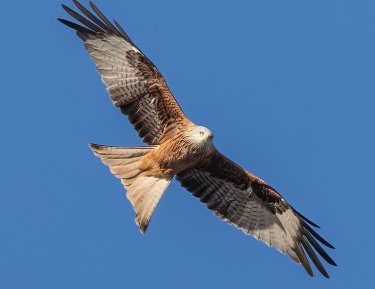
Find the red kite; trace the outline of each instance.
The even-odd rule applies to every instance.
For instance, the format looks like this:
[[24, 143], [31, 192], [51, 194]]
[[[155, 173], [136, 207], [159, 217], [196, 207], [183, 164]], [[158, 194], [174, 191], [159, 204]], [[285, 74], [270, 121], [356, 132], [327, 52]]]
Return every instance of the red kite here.
[[85, 26], [61, 19], [57, 19], [64, 24], [76, 30], [77, 35], [84, 41], [84, 46], [91, 56], [113, 102], [129, 120], [147, 146], [133, 147], [119, 147], [90, 144], [91, 149], [110, 169], [113, 174], [120, 179], [127, 191], [127, 197], [131, 202], [136, 213], [135, 221], [143, 234], [146, 230], [155, 208], [164, 192], [175, 175], [180, 184], [207, 205], [208, 209], [212, 210], [216, 216], [282, 252], [288, 254], [296, 263], [301, 263], [309, 275], [314, 275], [304, 252], [305, 251], [320, 272], [328, 279], [328, 274], [315, 253], [312, 247], [330, 264], [337, 266], [316, 240], [328, 247], [334, 248], [309, 226], [319, 227], [296, 211], [277, 191], [262, 180], [245, 170], [218, 151], [213, 144], [213, 134], [209, 129], [195, 124], [187, 118], [169, 89], [165, 80], [154, 64], [150, 61], [132, 41], [116, 21], [112, 24], [96, 7], [92, 2], [88, 2], [96, 15], [90, 12], [77, 1], [72, 0], [84, 16], [63, 5], [64, 10]]

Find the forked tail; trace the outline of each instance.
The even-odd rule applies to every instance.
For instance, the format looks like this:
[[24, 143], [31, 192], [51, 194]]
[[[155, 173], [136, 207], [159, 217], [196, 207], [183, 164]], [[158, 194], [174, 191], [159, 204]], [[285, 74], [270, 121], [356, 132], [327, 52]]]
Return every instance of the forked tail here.
[[151, 176], [143, 175], [141, 170], [137, 166], [138, 162], [148, 153], [156, 148], [158, 146], [130, 147], [119, 147], [91, 144], [88, 146], [93, 150], [94, 154], [100, 158], [104, 164], [108, 165], [111, 171], [116, 177], [120, 178], [122, 183], [127, 190], [127, 197], [130, 201], [136, 213], [135, 223], [139, 226], [142, 233], [145, 233], [153, 213], [160, 199], [170, 182], [172, 178], [159, 178]]

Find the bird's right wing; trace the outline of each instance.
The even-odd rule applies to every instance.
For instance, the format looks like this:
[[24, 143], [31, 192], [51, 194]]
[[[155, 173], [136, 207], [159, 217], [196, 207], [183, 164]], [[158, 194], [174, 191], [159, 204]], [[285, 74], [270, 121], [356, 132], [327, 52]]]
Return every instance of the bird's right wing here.
[[90, 12], [77, 1], [72, 1], [85, 16], [79, 14], [66, 6], [62, 5], [65, 11], [85, 26], [82, 26], [64, 19], [57, 19], [64, 24], [76, 30], [79, 37], [84, 41], [84, 45], [93, 60], [100, 75], [115, 106], [120, 108], [123, 114], [128, 115], [129, 120], [136, 130], [142, 141], [151, 145], [155, 145], [172, 136], [191, 123], [186, 117], [170, 91], [163, 77], [154, 64], [139, 50], [118, 23], [114, 20], [115, 27], [98, 9], [90, 0], [89, 4], [96, 14]]
[[288, 254], [296, 263], [301, 263], [309, 275], [314, 275], [303, 250], [304, 249], [320, 272], [328, 279], [328, 274], [315, 253], [312, 247], [330, 264], [335, 265], [335, 263], [318, 243], [315, 238], [328, 247], [334, 248], [313, 230], [308, 224], [316, 225], [293, 209], [273, 188], [257, 177], [246, 171], [217, 151], [211, 159], [194, 168], [185, 170], [177, 174], [176, 180], [203, 203], [219, 217], [226, 222], [233, 225], [245, 233], [249, 234], [282, 252]]

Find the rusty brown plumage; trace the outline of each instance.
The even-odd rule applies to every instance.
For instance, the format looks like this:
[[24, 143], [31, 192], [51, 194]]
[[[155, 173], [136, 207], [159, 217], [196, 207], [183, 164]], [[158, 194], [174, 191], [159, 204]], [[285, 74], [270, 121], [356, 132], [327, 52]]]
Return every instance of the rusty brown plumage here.
[[157, 204], [174, 176], [189, 191], [209, 208], [216, 216], [282, 252], [289, 255], [295, 262], [301, 263], [310, 276], [314, 274], [304, 253], [306, 252], [319, 271], [328, 278], [327, 272], [314, 252], [318, 252], [329, 264], [336, 265], [316, 240], [328, 247], [334, 248], [309, 226], [317, 226], [290, 206], [276, 190], [259, 178], [243, 169], [218, 151], [213, 144], [213, 134], [207, 128], [196, 125], [187, 118], [169, 89], [165, 80], [157, 68], [132, 41], [118, 23], [114, 21], [114, 25], [105, 17], [91, 1], [89, 3], [95, 14], [88, 10], [77, 1], [72, 0], [82, 15], [63, 5], [64, 10], [84, 26], [62, 19], [58, 19], [64, 24], [76, 30], [77, 34], [84, 42], [84, 46], [93, 60], [112, 101], [128, 118], [139, 136], [149, 146], [137, 147], [115, 147], [90, 144], [92, 150], [122, 183], [127, 191], [127, 195], [136, 213], [135, 221], [142, 233], [145, 233]]

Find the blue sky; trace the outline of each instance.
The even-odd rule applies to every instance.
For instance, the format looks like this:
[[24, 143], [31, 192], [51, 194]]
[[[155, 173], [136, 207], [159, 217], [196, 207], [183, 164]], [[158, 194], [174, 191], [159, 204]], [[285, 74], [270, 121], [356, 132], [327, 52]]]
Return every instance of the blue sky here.
[[328, 281], [315, 270], [315, 278], [310, 278], [301, 267], [275, 250], [219, 220], [176, 182], [169, 187], [158, 206], [146, 234], [142, 236], [134, 222], [134, 213], [121, 184], [87, 147], [89, 142], [126, 146], [142, 145], [128, 121], [111, 103], [92, 62], [73, 31], [56, 21], [57, 17], [71, 19], [61, 8], [61, 0], [1, 1], [0, 8], [2, 66], [1, 73], [2, 104], [0, 108], [2, 165], [0, 216], [0, 288], [258, 288], [333, 288], [370, 288], [374, 282], [374, 205], [375, 91], [375, 1], [236, 1], [126, 1], [96, 0], [96, 4], [108, 18], [117, 20], [141, 49], [160, 69], [179, 103], [191, 120], [213, 130], [217, 148], [233, 160], [277, 189], [296, 209], [321, 226], [320, 232], [337, 250], [326, 249], [339, 266], [325, 265], [331, 277]]

